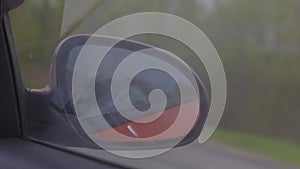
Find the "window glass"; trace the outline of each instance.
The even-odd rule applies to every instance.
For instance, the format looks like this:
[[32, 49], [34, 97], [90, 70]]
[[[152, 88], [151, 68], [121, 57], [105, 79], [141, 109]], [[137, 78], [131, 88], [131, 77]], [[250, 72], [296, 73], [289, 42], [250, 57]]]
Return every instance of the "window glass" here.
[[[126, 15], [141, 12], [162, 12], [176, 15], [185, 19], [199, 27], [208, 37], [216, 48], [224, 65], [228, 84], [226, 108], [219, 127], [214, 136], [207, 144], [200, 144], [198, 140], [186, 146], [174, 149], [160, 156], [148, 159], [139, 160], [119, 158], [107, 152], [81, 146], [82, 138], [57, 131], [74, 130], [77, 117], [73, 114], [69, 116], [61, 116], [61, 111], [72, 111], [70, 107], [66, 106], [70, 102], [60, 105], [55, 103], [50, 115], [45, 113], [42, 109], [30, 109], [32, 118], [35, 123], [30, 125], [33, 129], [31, 138], [58, 146], [97, 159], [105, 160], [134, 168], [215, 168], [233, 169], [244, 167], [248, 169], [261, 168], [273, 168], [277, 166], [288, 169], [292, 166], [300, 166], [299, 160], [300, 154], [300, 112], [299, 104], [300, 92], [300, 56], [300, 1], [292, 0], [266, 0], [262, 1], [244, 0], [128, 0], [25, 0], [24, 4], [10, 12], [10, 19], [23, 80], [26, 87], [31, 88], [44, 88], [48, 83], [48, 76], [52, 56], [56, 47], [60, 41], [72, 35], [83, 34], [93, 34], [102, 26], [109, 22]], [[141, 36], [139, 35], [129, 38], [156, 46], [176, 54], [198, 73], [210, 93], [210, 86], [208, 76], [201, 62], [192, 60], [195, 54], [191, 49], [168, 37], [163, 38], [150, 34]], [[133, 87], [132, 89], [135, 96], [131, 101], [137, 105], [147, 102], [148, 96], [142, 89]], [[69, 60], [64, 73], [72, 73], [75, 64], [74, 60]], [[110, 114], [114, 108], [111, 101], [104, 106], [106, 114]], [[168, 91], [178, 90], [171, 84], [165, 84], [164, 88]], [[68, 123], [56, 122], [62, 118], [68, 119]], [[80, 51], [81, 46], [73, 50], [74, 55]], [[112, 77], [107, 77], [101, 83], [105, 84]], [[123, 93], [120, 93], [119, 102], [123, 101]], [[90, 118], [91, 124], [98, 120]], [[86, 119], [94, 116], [93, 111]], [[265, 156], [272, 161], [264, 160]], [[38, 103], [41, 101], [32, 99]], [[153, 77], [153, 81], [158, 80]]]

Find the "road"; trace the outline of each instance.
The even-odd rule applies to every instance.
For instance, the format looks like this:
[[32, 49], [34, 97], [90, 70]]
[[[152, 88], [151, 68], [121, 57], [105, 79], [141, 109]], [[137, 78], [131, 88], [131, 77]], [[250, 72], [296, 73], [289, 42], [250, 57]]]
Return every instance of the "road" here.
[[281, 162], [258, 155], [234, 148], [227, 146], [222, 145], [211, 142], [201, 145], [196, 142], [194, 143], [180, 148], [176, 148], [162, 155], [152, 158], [136, 160], [132, 160], [116, 157], [107, 153], [99, 153], [99, 151], [95, 152], [88, 152], [93, 154], [101, 159], [105, 158], [107, 160], [117, 162], [121, 164], [125, 164], [131, 168], [152, 169], [300, 169], [298, 168], [289, 166]]
[[[154, 161], [160, 162], [156, 165], [162, 165], [157, 168], [171, 169], [176, 168], [203, 169], [292, 169], [292, 167], [283, 164], [274, 160], [268, 159], [264, 157], [243, 151], [238, 149], [225, 146], [213, 143], [209, 143], [204, 145], [200, 145], [196, 143], [181, 149], [175, 149], [168, 153], [163, 155]], [[164, 163], [165, 161], [169, 161], [168, 163]]]

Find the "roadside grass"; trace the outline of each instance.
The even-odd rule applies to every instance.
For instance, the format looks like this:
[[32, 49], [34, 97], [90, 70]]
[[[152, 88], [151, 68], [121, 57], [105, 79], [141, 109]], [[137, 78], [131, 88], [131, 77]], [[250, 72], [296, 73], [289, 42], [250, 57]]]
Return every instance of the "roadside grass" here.
[[212, 139], [218, 142], [222, 143], [247, 150], [252, 152], [261, 154], [287, 163], [293, 165], [300, 166], [300, 144], [298, 144], [274, 138], [263, 137], [261, 136], [250, 134], [234, 132], [220, 129], [218, 129], [215, 133]]

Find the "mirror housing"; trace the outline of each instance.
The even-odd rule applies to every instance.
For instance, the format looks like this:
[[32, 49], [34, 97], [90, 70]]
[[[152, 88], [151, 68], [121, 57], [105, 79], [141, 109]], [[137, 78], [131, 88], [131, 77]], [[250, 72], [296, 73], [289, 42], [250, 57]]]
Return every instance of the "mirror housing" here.
[[[177, 95], [172, 92], [166, 92], [167, 99], [176, 98], [166, 103], [166, 108], [160, 114], [165, 118], [157, 118], [150, 126], [145, 123], [136, 123], [125, 117], [110, 103], [116, 103], [106, 98], [114, 97], [108, 94], [111, 90], [112, 77], [106, 78], [109, 73], [104, 76], [98, 76], [101, 71], [101, 64], [99, 67], [95, 83], [95, 90], [97, 101], [99, 107], [104, 106], [102, 115], [109, 126], [103, 126], [104, 121], [95, 116], [87, 118], [88, 114], [82, 116], [76, 112], [76, 104], [80, 104], [73, 94], [74, 86], [73, 82], [75, 66], [83, 46], [88, 44], [95, 47], [108, 46], [119, 39], [112, 37], [108, 37], [88, 35], [76, 35], [65, 39], [59, 44], [54, 53], [50, 71], [50, 78], [48, 87], [43, 90], [39, 90], [31, 91], [30, 95], [32, 124], [31, 136], [35, 139], [66, 146], [75, 147], [100, 148], [105, 148], [117, 150], [123, 150], [156, 149], [169, 147], [175, 138], [180, 138], [180, 141], [174, 146], [180, 146], [188, 144], [197, 139], [201, 132], [206, 120], [209, 109], [209, 101], [206, 90], [200, 79], [194, 71], [192, 71], [195, 78], [199, 98], [192, 100], [186, 100], [184, 104], [176, 99]], [[164, 73], [153, 70], [152, 71], [140, 76], [136, 84], [132, 83], [135, 87], [131, 88], [134, 94], [133, 98], [138, 98], [135, 107], [136, 109], [145, 110], [149, 109], [149, 96], [151, 91], [156, 89], [167, 90], [171, 88], [173, 81]], [[111, 49], [108, 58], [117, 58], [106, 62], [112, 64], [112, 67], [116, 67], [115, 62], [121, 63], [121, 55], [127, 56], [131, 53], [137, 52], [143, 49], [154, 48], [153, 46], [130, 40], [122, 40]], [[152, 140], [151, 137], [159, 135], [169, 128], [167, 124], [176, 122], [174, 121], [179, 119], [175, 112], [184, 108], [193, 107], [193, 104], [200, 105], [195, 117], [191, 128], [179, 132], [185, 122], [179, 125], [170, 133]], [[174, 63], [191, 69], [180, 60], [163, 51], [159, 50], [165, 57], [175, 61]], [[146, 119], [155, 113], [135, 117], [138, 119]], [[144, 104], [138, 104], [139, 98], [146, 98]], [[41, 130], [38, 123], [49, 124]], [[80, 102], [87, 102], [86, 97], [82, 97]], [[116, 132], [127, 136], [123, 137], [115, 135]], [[153, 86], [149, 85], [151, 81], [156, 82]], [[104, 71], [112, 71], [108, 66]], [[121, 102], [123, 99], [122, 94], [120, 94]], [[98, 77], [103, 80], [96, 81]], [[36, 107], [37, 102], [41, 105]], [[97, 144], [99, 139], [101, 145]], [[131, 103], [135, 103], [132, 98]], [[47, 107], [47, 111], [45, 113], [45, 107]], [[92, 37], [92, 43], [89, 41]], [[138, 138], [138, 141], [132, 141]], [[146, 79], [146, 83], [142, 82]], [[44, 111], [44, 115], [40, 114]], [[151, 80], [147, 81], [150, 77]]]

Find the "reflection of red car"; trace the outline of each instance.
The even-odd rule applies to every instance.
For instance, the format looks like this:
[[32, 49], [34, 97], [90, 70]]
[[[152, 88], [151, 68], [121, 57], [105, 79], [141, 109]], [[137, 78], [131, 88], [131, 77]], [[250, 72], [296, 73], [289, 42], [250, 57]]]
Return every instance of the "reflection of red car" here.
[[[148, 119], [152, 120], [157, 117], [157, 114], [160, 115], [155, 121], [148, 123], [143, 124], [143, 123], [128, 122], [108, 129], [102, 130], [97, 132], [93, 135], [95, 139], [100, 139], [106, 141], [134, 141], [131, 137], [137, 138], [141, 138], [141, 139], [155, 136], [161, 134], [160, 139], [167, 139], [181, 137], [187, 133], [190, 129], [190, 125], [195, 125], [193, 124], [188, 124], [184, 122], [189, 121], [194, 121], [194, 119], [196, 123], [195, 116], [195, 109], [199, 104], [199, 100], [195, 100], [181, 105], [172, 107], [164, 111], [153, 115], [150, 115], [138, 120], [141, 121], [148, 121]], [[178, 117], [178, 112], [180, 108], [191, 110], [184, 112], [185, 117]], [[169, 129], [172, 125], [172, 130], [169, 130], [166, 134], [162, 134], [165, 130]], [[160, 116], [162, 112], [164, 115]], [[117, 134], [122, 133], [123, 135]], [[177, 120], [175, 124], [175, 120]]]
[[[112, 98], [110, 94], [110, 86], [111, 80], [110, 78], [98, 79], [98, 84], [96, 81], [96, 92], [98, 100], [97, 100], [100, 108], [108, 120], [115, 123], [111, 123], [112, 128], [105, 129], [101, 128], [92, 135], [97, 139], [108, 141], [127, 141], [140, 140], [135, 138], [145, 139], [159, 135], [161, 136], [156, 139], [176, 138], [184, 136], [192, 127], [190, 126], [195, 124], [185, 123], [188, 122], [196, 122], [198, 117], [199, 103], [199, 99], [190, 97], [186, 100], [182, 101], [183, 105], [181, 105], [180, 90], [176, 83], [176, 81], [166, 74], [162, 72], [153, 69], [137, 76], [133, 81], [129, 89], [131, 97], [131, 101], [134, 107], [141, 110], [146, 110], [150, 108], [149, 97], [150, 92], [154, 89], [161, 89], [165, 93], [168, 100], [165, 111], [144, 115], [137, 116], [137, 122], [130, 121], [122, 117], [118, 112], [114, 104], [123, 101], [129, 93], [120, 93], [119, 96], [112, 101]], [[94, 122], [93, 116], [88, 123], [92, 125], [94, 129], [99, 121]], [[180, 109], [185, 109], [184, 116], [179, 116]], [[150, 104], [158, 104], [162, 100], [155, 100]], [[128, 105], [128, 111], [131, 105]], [[169, 131], [164, 133], [167, 129]]]
[[[121, 115], [123, 113], [116, 109], [115, 104], [121, 104], [128, 94], [126, 91], [120, 93], [116, 98], [112, 99], [110, 92], [111, 82], [111, 78], [99, 78], [96, 83], [96, 92], [98, 104], [104, 116], [113, 128], [102, 128], [96, 123], [100, 123], [96, 118], [90, 117], [86, 119], [86, 123], [91, 125], [91, 128], [99, 128], [93, 135], [97, 140], [112, 141], [137, 141], [142, 139], [146, 140], [151, 137], [156, 137], [157, 140], [161, 140], [182, 137], [186, 135], [195, 124], [199, 115], [199, 105], [200, 103], [198, 98], [193, 98], [192, 94], [185, 100], [181, 100], [180, 90], [175, 80], [170, 76], [163, 72], [158, 70], [151, 69], [136, 76], [129, 89], [130, 93], [129, 93], [132, 105], [127, 105], [128, 108], [124, 111], [129, 111], [128, 115], [131, 116], [130, 107], [133, 106], [137, 109], [145, 111], [150, 108], [150, 106], [155, 106], [164, 101], [159, 99], [152, 101], [150, 105], [149, 98], [150, 92], [155, 89], [160, 89], [165, 93], [167, 101], [165, 112], [154, 112], [149, 114], [133, 115], [136, 119], [133, 121], [128, 120]], [[188, 87], [183, 80], [180, 83]], [[178, 113], [182, 109], [183, 115]], [[115, 61], [110, 63], [115, 64]]]

